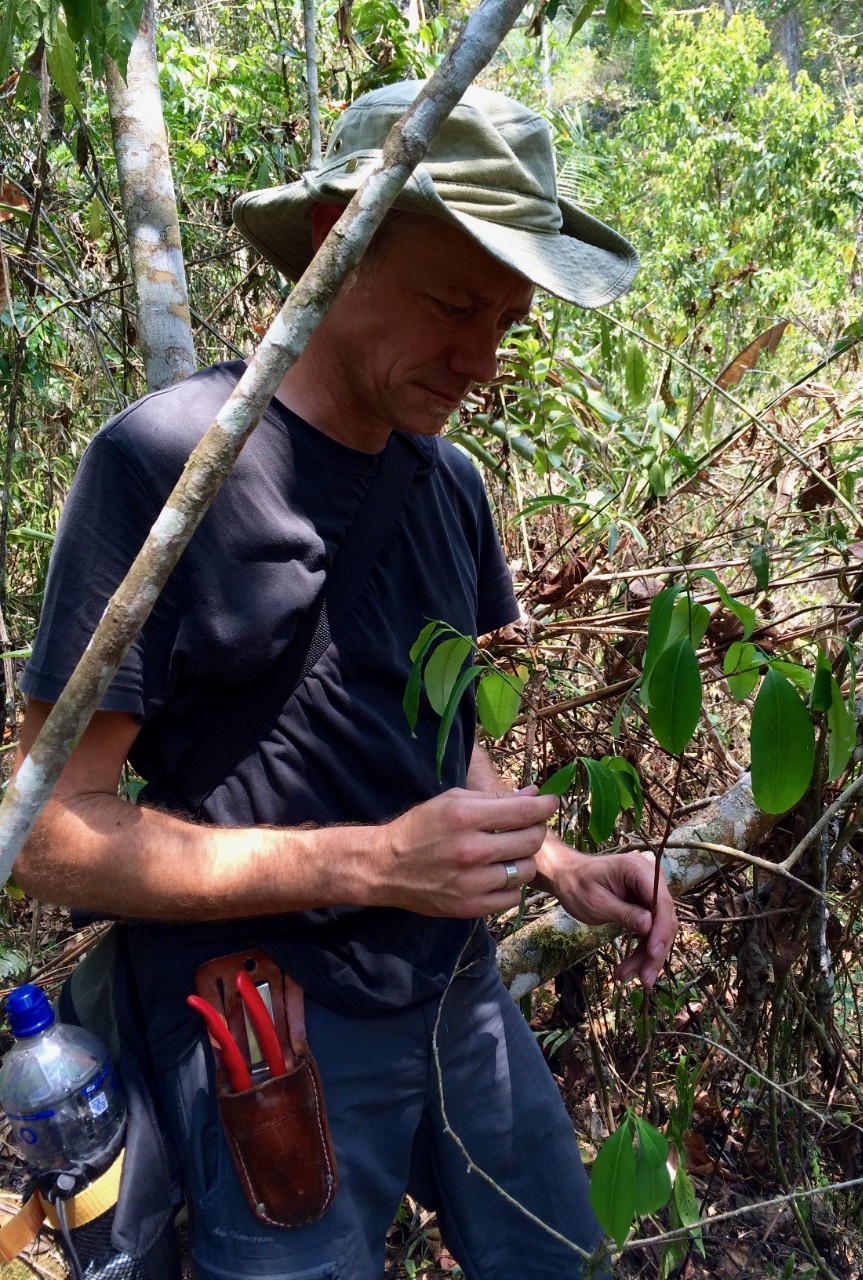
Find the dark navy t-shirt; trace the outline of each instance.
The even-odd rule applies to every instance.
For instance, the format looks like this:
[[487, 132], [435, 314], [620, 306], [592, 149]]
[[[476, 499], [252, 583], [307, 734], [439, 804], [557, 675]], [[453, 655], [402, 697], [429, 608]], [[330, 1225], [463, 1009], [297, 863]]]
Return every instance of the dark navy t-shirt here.
[[[423, 698], [414, 738], [401, 709], [413, 642], [428, 619], [439, 619], [472, 636], [503, 625], [518, 615], [512, 587], [479, 477], [469, 460], [445, 441], [407, 436], [422, 460], [391, 536], [347, 622], [261, 742], [204, 803], [204, 821], [235, 826], [381, 822], [465, 780], [475, 727], [475, 704], [469, 690], [454, 724], [439, 781], [434, 763], [439, 719]], [[130, 759], [154, 788], [169, 782], [196, 741], [196, 710], [209, 691], [261, 676], [291, 641], [299, 616], [316, 597], [332, 557], [365, 496], [379, 457], [346, 448], [273, 402], [205, 516], [101, 704], [103, 709], [131, 712], [143, 725]], [[98, 433], [83, 458], [60, 522], [37, 641], [22, 682], [25, 694], [55, 701], [193, 448], [234, 387], [244, 365], [235, 362], [209, 369], [131, 406]], [[395, 909], [345, 907], [240, 921], [174, 925], [143, 922], [132, 925], [132, 947], [156, 1044], [169, 1059], [196, 1028], [183, 1004], [204, 959], [254, 944], [264, 946], [318, 1001], [358, 1015], [398, 1008], [440, 993], [473, 929], [472, 947], [488, 948], [487, 934], [473, 922], [434, 919]]]

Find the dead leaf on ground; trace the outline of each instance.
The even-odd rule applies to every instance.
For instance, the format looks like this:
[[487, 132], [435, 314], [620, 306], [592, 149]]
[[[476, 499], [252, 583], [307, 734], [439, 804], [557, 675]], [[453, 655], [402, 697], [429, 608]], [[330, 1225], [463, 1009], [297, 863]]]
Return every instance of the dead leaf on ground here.
[[638, 607], [650, 601], [663, 588], [660, 580], [656, 578], [646, 578], [640, 577], [629, 580], [628, 593], [634, 607]]
[[810, 472], [808, 482], [801, 491], [797, 499], [797, 505], [800, 510], [806, 512], [811, 511], [820, 506], [829, 506], [834, 502], [835, 496], [831, 489], [824, 483], [825, 479], [835, 489], [837, 479], [835, 468], [829, 453], [825, 446], [821, 445], [818, 452], [817, 468], [824, 480], [815, 478]]
[[0, 222], [6, 222], [12, 220], [15, 216], [15, 210], [22, 212], [29, 212], [31, 206], [28, 197], [15, 185], [4, 180], [0, 185], [0, 206], [5, 206], [0, 208]]
[[683, 1146], [686, 1152], [686, 1169], [689, 1174], [705, 1174], [711, 1172], [714, 1166], [714, 1161], [709, 1152], [703, 1135], [695, 1131], [687, 1130], [682, 1135]]
[[535, 598], [537, 602], [546, 605], [562, 604], [584, 579], [589, 571], [588, 563], [581, 557], [571, 555], [561, 567], [553, 571], [545, 571], [535, 590]]

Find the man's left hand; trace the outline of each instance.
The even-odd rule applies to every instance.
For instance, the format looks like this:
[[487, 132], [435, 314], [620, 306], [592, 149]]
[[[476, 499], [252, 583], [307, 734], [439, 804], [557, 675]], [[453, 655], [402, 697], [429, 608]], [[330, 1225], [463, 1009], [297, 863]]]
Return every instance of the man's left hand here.
[[542, 880], [571, 915], [588, 925], [617, 924], [640, 937], [636, 949], [617, 967], [616, 976], [623, 981], [638, 976], [646, 988], [653, 985], [671, 947], [678, 926], [674, 905], [663, 876], [660, 875], [655, 913], [651, 914], [655, 873], [654, 862], [636, 853], [590, 856], [572, 849], [550, 833], [536, 860]]

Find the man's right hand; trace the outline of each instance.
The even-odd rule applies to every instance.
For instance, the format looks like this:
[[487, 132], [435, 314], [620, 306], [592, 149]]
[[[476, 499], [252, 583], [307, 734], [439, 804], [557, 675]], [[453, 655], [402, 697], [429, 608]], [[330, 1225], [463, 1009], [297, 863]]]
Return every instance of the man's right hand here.
[[[118, 776], [139, 728], [132, 715], [100, 711], [85, 732], [15, 868], [17, 880], [32, 896], [119, 916], [178, 921], [234, 919], [347, 904], [400, 907], [428, 915], [468, 918], [507, 909], [519, 903], [519, 887], [506, 889], [506, 863], [516, 864], [518, 883], [531, 881], [536, 873], [534, 858], [546, 835], [546, 822], [557, 804], [554, 798], [453, 789], [380, 826], [353, 825], [315, 828], [227, 828], [187, 822], [160, 811], [130, 804], [116, 796]], [[49, 704], [30, 700], [21, 734], [20, 763], [50, 711]]]
[[[368, 867], [368, 901], [377, 905], [395, 906], [426, 915], [468, 918], [500, 912], [519, 904], [521, 884], [531, 882], [536, 874], [535, 856], [547, 835], [547, 822], [556, 810], [557, 798], [513, 793], [498, 795], [473, 790], [453, 789], [411, 809], [393, 821], [373, 830]], [[507, 889], [506, 863], [516, 864], [519, 883]]]

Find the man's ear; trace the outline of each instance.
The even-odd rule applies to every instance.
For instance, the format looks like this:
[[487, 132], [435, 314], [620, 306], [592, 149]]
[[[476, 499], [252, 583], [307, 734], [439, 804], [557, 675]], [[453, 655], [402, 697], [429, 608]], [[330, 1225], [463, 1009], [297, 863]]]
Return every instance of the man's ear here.
[[313, 250], [316, 254], [330, 230], [344, 211], [344, 206], [317, 202], [312, 205], [311, 216], [311, 223]]

